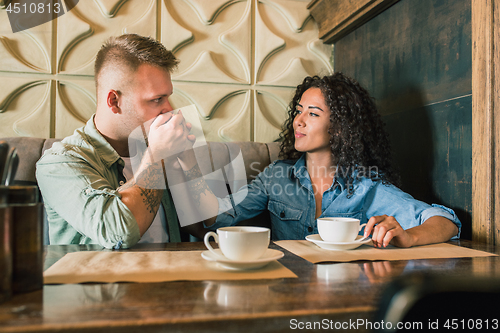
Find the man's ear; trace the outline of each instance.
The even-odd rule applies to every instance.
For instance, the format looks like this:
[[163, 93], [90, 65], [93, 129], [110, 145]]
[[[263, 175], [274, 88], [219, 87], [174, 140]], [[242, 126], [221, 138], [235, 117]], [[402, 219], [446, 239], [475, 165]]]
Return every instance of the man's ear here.
[[121, 110], [119, 106], [119, 97], [120, 99], [119, 93], [115, 90], [109, 90], [107, 97], [107, 105], [110, 110], [115, 114], [117, 114], [121, 113]]

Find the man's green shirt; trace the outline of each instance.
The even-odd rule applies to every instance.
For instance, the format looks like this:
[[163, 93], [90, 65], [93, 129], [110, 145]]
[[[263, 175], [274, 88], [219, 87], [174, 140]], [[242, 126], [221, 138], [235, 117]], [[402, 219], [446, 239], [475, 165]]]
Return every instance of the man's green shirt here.
[[[106, 248], [125, 247], [131, 247], [139, 241], [140, 237], [139, 227], [132, 213], [122, 201], [121, 196], [117, 189], [125, 179], [122, 174], [124, 163], [120, 156], [98, 131], [94, 126], [94, 114], [84, 127], [75, 130], [74, 134], [62, 140], [53, 144], [52, 148], [46, 151], [37, 163], [36, 176], [43, 198], [48, 219], [50, 244], [99, 244]], [[179, 227], [175, 210], [169, 191], [165, 189], [162, 201], [162, 206], [165, 211], [170, 242], [180, 242], [180, 237]]]

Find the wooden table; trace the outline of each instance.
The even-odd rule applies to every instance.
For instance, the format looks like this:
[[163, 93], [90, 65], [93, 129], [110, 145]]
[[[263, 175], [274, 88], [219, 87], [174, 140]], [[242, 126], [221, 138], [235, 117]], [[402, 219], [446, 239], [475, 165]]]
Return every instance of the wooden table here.
[[[182, 332], [270, 332], [291, 331], [301, 323], [329, 320], [333, 323], [359, 319], [372, 320], [384, 287], [395, 277], [412, 272], [431, 271], [436, 274], [451, 275], [500, 276], [500, 257], [368, 262], [361, 262], [337, 264], [312, 264], [272, 243], [271, 247], [285, 251], [285, 256], [279, 261], [297, 274], [298, 278], [251, 281], [184, 281], [160, 283], [125, 283], [103, 284], [47, 285], [42, 290], [13, 296], [9, 301], [0, 304], [0, 332], [51, 332], [60, 331], [83, 332], [151, 332], [155, 331]], [[141, 244], [128, 251], [157, 251], [204, 250], [204, 243], [174, 243], [170, 244]], [[66, 253], [75, 251], [100, 250], [99, 246], [58, 246], [50, 245], [45, 250], [45, 268], [49, 267]], [[455, 241], [450, 243], [500, 254], [497, 249], [466, 241]]]

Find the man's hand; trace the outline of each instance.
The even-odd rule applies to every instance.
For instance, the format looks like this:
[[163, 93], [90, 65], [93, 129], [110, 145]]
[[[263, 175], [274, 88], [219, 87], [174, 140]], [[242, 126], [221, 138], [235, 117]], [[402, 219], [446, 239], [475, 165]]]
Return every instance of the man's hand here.
[[[188, 133], [191, 131], [192, 125], [191, 123], [185, 121], [185, 117], [184, 120], [184, 124], [187, 130], [188, 134], [187, 139], [189, 140], [190, 148], [192, 148], [196, 140], [196, 139], [195, 135]], [[183, 110], [179, 110], [177, 115], [179, 115], [183, 116], [182, 111]]]
[[148, 139], [149, 149], [155, 162], [159, 161], [163, 159], [171, 160], [184, 151], [192, 147], [196, 139], [194, 135], [190, 135], [191, 124], [186, 122], [180, 110], [179, 113], [174, 115], [170, 112], [161, 114], [153, 120], [149, 128]]
[[365, 237], [372, 233], [372, 240], [375, 247], [386, 247], [390, 244], [399, 247], [409, 247], [413, 246], [415, 242], [411, 234], [402, 228], [396, 219], [391, 216], [384, 215], [380, 216], [374, 216], [369, 219], [365, 229]]

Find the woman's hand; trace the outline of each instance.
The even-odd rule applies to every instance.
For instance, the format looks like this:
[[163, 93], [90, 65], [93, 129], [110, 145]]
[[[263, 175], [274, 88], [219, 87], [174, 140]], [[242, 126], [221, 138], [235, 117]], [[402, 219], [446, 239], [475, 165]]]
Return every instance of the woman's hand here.
[[374, 216], [369, 219], [365, 229], [365, 237], [372, 234], [372, 239], [374, 246], [379, 248], [386, 247], [390, 244], [399, 247], [409, 247], [413, 246], [415, 242], [412, 236], [408, 231], [404, 230], [395, 218], [391, 216], [384, 215], [380, 216]]
[[363, 263], [363, 270], [366, 275], [368, 279], [371, 283], [385, 282], [390, 280], [400, 275], [404, 270], [408, 262], [409, 261], [396, 261], [398, 262], [390, 261], [377, 261], [373, 262]]
[[372, 240], [375, 247], [386, 247], [389, 243], [398, 247], [407, 247], [444, 242], [448, 241], [452, 237], [457, 235], [458, 229], [456, 225], [450, 220], [441, 216], [432, 216], [420, 225], [404, 230], [395, 218], [391, 216], [383, 215], [381, 216], [374, 216], [369, 219], [365, 231], [365, 237], [372, 234]]

